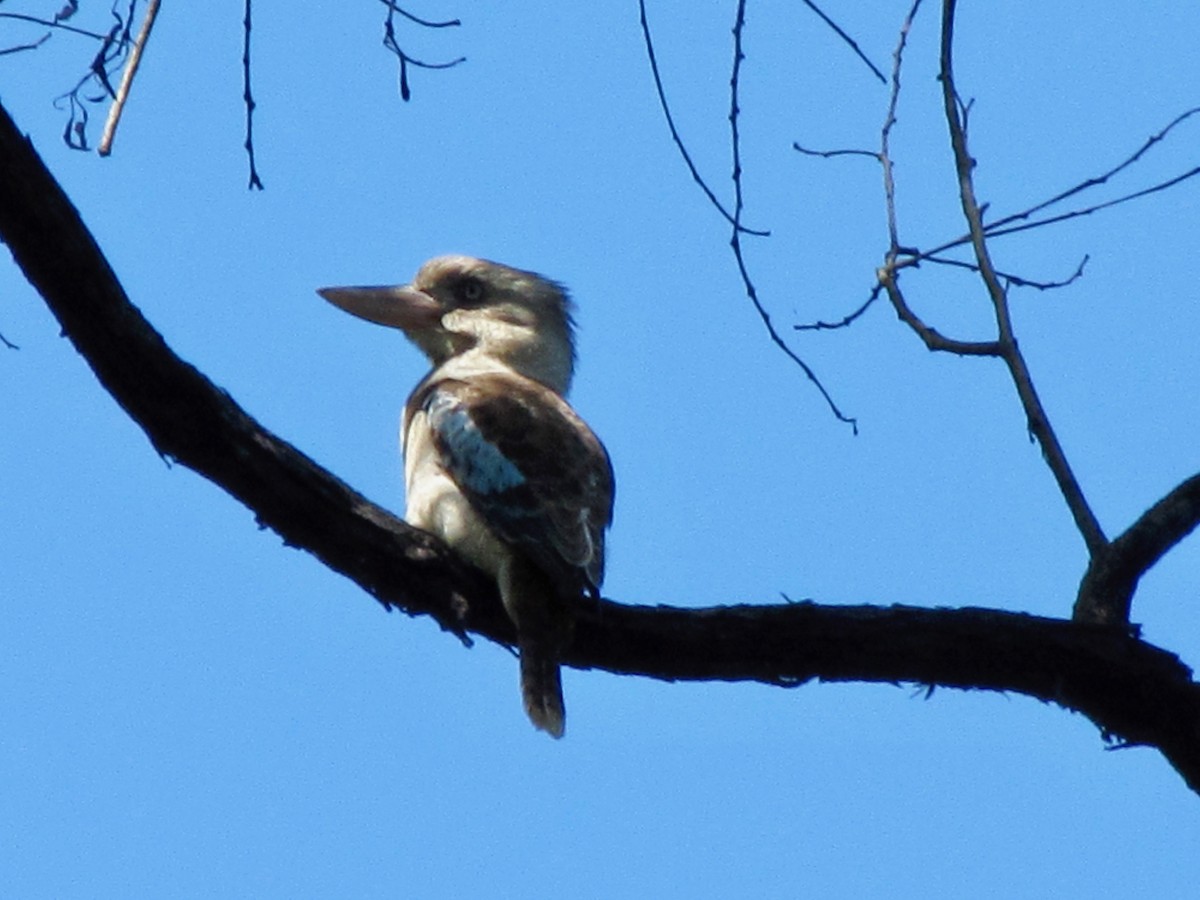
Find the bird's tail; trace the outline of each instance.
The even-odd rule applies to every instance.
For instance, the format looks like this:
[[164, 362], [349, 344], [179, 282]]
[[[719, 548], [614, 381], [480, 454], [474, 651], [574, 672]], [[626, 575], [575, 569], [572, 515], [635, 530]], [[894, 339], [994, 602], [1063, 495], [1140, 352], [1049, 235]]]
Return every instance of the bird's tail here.
[[556, 738], [562, 738], [565, 728], [565, 710], [562, 690], [560, 669], [557, 653], [549, 642], [544, 639], [521, 636], [519, 643], [521, 690], [526, 713], [535, 726]]

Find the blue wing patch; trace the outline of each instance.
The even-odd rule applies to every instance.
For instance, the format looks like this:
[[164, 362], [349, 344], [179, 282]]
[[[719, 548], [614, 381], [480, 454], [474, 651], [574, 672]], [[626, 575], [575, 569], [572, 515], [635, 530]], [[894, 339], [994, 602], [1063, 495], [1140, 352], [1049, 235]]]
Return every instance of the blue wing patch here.
[[484, 437], [468, 410], [456, 396], [443, 392], [434, 392], [426, 406], [429, 424], [453, 462], [456, 476], [462, 479], [470, 490], [486, 495], [500, 493], [525, 484], [525, 476], [498, 448]]
[[406, 415], [424, 411], [443, 467], [497, 537], [524, 552], [557, 586], [564, 595], [597, 594], [604, 568], [604, 532], [612, 518], [613, 482], [611, 465], [602, 444], [563, 398], [542, 384], [515, 374], [489, 373], [466, 379], [446, 378], [422, 384], [409, 399]]

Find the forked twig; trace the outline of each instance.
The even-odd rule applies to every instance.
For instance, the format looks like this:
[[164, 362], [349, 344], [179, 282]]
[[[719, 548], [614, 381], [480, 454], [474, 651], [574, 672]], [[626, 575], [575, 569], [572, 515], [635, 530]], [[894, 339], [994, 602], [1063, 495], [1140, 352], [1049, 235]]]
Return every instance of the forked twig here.
[[901, 26], [893, 58], [889, 101], [880, 135], [881, 149], [878, 157], [882, 166], [889, 245], [884, 264], [877, 272], [878, 284], [886, 293], [899, 318], [918, 336], [930, 351], [946, 352], [964, 356], [1000, 356], [1000, 347], [997, 341], [967, 341], [948, 337], [929, 325], [911, 309], [899, 285], [897, 260], [906, 249], [900, 245], [895, 184], [890, 142], [892, 130], [897, 121], [897, 111], [902, 82], [901, 77], [904, 54], [909, 34], [923, 0], [914, 0]]
[[645, 0], [639, 0], [640, 23], [647, 55], [658, 98], [673, 141], [693, 179], [703, 192], [711, 204], [726, 220], [740, 231], [758, 236], [769, 236], [769, 231], [752, 229], [740, 224], [717, 197], [698, 170], [687, 149], [677, 128], [666, 97], [646, 13]]
[[[1200, 107], [1194, 107], [1180, 114], [1144, 142], [1137, 150], [1113, 167], [1098, 175], [1090, 177], [1028, 208], [985, 223], [984, 232], [987, 237], [998, 237], [1038, 228], [1090, 215], [1173, 187], [1200, 174], [1200, 166], [1196, 166], [1181, 174], [1136, 191], [1130, 192], [1116, 198], [1032, 221], [1025, 221], [1037, 213], [1091, 188], [1103, 185], [1139, 160], [1151, 149], [1166, 138], [1174, 129], [1195, 115], [1200, 114]], [[948, 250], [971, 243], [973, 237], [968, 233], [924, 251], [914, 250], [896, 263], [897, 269], [915, 266]]]
[[[1162, 140], [1176, 127], [1200, 112], [1200, 107], [1194, 107], [1178, 115], [1158, 132], [1150, 136], [1135, 152], [1115, 166], [1100, 175], [1090, 177], [1050, 198], [1029, 208], [993, 221], [987, 224], [989, 235], [1012, 232], [998, 230], [1013, 222], [1029, 219], [1033, 215], [1088, 189], [1105, 184], [1112, 178], [1131, 166]], [[1192, 172], [1171, 180], [1172, 185], [1196, 172]], [[1142, 196], [1142, 191], [1128, 195], [1126, 199]], [[1114, 205], [1125, 200], [1119, 199], [1104, 205]], [[1059, 219], [1051, 219], [1044, 222], [1046, 224]], [[1104, 208], [1103, 204], [1095, 209]]]
[[857, 435], [857, 420], [844, 414], [810, 366], [786, 343], [776, 329], [769, 313], [762, 305], [744, 259], [741, 244], [741, 234], [744, 230], [740, 224], [744, 204], [740, 150], [739, 115], [739, 91], [741, 64], [745, 57], [742, 48], [742, 38], [745, 21], [745, 0], [739, 0], [733, 29], [734, 45], [734, 57], [730, 81], [731, 98], [729, 118], [732, 149], [732, 179], [734, 184], [735, 202], [731, 221], [732, 227], [731, 246], [747, 295], [764, 325], [772, 342], [784, 352], [803, 372], [807, 378], [818, 390], [837, 419], [850, 425]]
[[457, 19], [435, 21], [421, 18], [401, 7], [393, 0], [380, 0], [389, 10], [389, 17], [394, 13], [398, 13], [410, 21], [423, 27], [435, 29], [461, 26], [461, 21]]
[[457, 19], [441, 21], [433, 21], [420, 18], [397, 5], [394, 0], [381, 0], [388, 10], [384, 25], [383, 45], [397, 57], [399, 68], [399, 83], [401, 99], [407, 103], [411, 98], [411, 90], [408, 79], [408, 67], [436, 70], [448, 69], [465, 62], [465, 55], [440, 63], [430, 63], [416, 58], [407, 53], [399, 44], [396, 38], [394, 20], [396, 13], [422, 27], [437, 29], [461, 26], [461, 21]]

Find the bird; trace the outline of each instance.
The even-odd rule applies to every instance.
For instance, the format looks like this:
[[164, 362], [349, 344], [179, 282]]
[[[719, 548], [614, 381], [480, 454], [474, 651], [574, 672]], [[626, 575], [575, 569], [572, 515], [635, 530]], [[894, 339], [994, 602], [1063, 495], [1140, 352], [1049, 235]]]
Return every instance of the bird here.
[[534, 726], [559, 739], [566, 728], [559, 659], [571, 636], [574, 610], [585, 597], [599, 600], [605, 565], [605, 535], [613, 516], [614, 473], [606, 447], [566, 400], [576, 361], [572, 302], [564, 285], [536, 273], [469, 256], [445, 254], [425, 262], [409, 285], [321, 288], [318, 294], [337, 307], [367, 321], [402, 330], [433, 365], [407, 398], [401, 425], [407, 523], [439, 536], [455, 553], [493, 579], [517, 634], [521, 693], [526, 713]]

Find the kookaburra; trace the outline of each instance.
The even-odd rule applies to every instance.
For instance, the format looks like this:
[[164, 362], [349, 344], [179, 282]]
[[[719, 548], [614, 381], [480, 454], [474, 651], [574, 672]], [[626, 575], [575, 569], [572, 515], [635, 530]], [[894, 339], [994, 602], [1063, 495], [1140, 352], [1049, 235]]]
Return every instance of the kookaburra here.
[[563, 735], [565, 717], [559, 668], [560, 652], [570, 635], [573, 606], [585, 595], [598, 596], [604, 568], [604, 534], [611, 520], [614, 488], [611, 464], [603, 445], [564, 398], [572, 378], [575, 360], [571, 304], [563, 287], [537, 274], [466, 256], [442, 256], [423, 264], [412, 284], [401, 286], [324, 288], [318, 293], [337, 307], [369, 321], [402, 329], [434, 365], [407, 399], [401, 429], [405, 473], [407, 522], [441, 537], [460, 556], [495, 579], [506, 610], [517, 628], [523, 705], [534, 725], [556, 737]]

